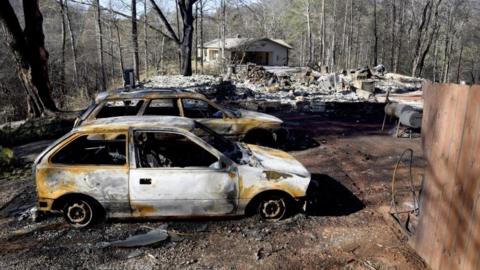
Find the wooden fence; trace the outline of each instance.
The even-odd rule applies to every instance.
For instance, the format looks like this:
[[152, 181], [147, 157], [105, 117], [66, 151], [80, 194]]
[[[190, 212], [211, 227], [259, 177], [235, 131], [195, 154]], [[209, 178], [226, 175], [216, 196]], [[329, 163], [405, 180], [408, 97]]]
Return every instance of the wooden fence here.
[[413, 244], [419, 255], [425, 259], [432, 269], [480, 269], [480, 86], [472, 86], [437, 84], [426, 84], [424, 88], [424, 97], [425, 103], [422, 126], [423, 148], [427, 164], [420, 211], [420, 218], [416, 233], [413, 239]]

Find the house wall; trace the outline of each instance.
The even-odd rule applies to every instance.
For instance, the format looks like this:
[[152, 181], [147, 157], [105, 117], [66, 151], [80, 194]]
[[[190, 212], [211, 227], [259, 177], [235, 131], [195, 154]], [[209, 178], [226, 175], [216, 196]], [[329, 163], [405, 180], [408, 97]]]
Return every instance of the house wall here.
[[[284, 47], [272, 42], [266, 41], [258, 41], [244, 48], [239, 48], [232, 50], [225, 50], [225, 59], [231, 59], [232, 51], [258, 52], [269, 52], [268, 61], [268, 65], [273, 66], [288, 66], [288, 48]], [[205, 62], [220, 62], [221, 53], [221, 49], [213, 48], [209, 48], [205, 50], [204, 59]], [[217, 57], [214, 57], [216, 51], [218, 52]], [[201, 52], [198, 53], [201, 54]]]
[[288, 49], [275, 43], [267, 41], [258, 41], [248, 46], [245, 51], [250, 52], [270, 52], [269, 59], [269, 65], [276, 66], [284, 66], [288, 65]]

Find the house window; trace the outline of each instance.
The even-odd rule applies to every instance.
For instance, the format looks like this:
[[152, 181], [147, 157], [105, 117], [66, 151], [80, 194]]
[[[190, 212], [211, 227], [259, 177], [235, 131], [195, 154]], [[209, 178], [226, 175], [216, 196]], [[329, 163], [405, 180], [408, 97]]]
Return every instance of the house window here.
[[213, 61], [218, 59], [218, 57], [219, 51], [217, 50], [210, 50], [209, 53], [209, 60]]

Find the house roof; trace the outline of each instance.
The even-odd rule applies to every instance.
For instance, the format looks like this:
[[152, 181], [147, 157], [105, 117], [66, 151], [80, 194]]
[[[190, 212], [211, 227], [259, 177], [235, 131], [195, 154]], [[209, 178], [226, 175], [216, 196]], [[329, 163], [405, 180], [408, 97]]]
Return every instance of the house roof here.
[[[243, 46], [247, 46], [252, 43], [259, 41], [269, 41], [277, 44], [283, 47], [290, 49], [294, 48], [288, 44], [288, 43], [281, 39], [259, 38], [261, 39], [249, 38], [226, 38], [225, 41], [225, 49], [230, 49], [237, 48]], [[204, 43], [204, 48], [221, 48], [221, 39], [214, 39], [214, 40]]]

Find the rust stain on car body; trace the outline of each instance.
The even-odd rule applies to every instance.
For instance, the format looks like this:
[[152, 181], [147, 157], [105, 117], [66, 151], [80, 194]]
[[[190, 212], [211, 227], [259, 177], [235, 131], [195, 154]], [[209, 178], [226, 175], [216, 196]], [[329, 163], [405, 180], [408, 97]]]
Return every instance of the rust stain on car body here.
[[132, 212], [133, 216], [138, 217], [148, 217], [153, 215], [156, 211], [155, 207], [151, 205], [137, 204], [132, 204], [131, 209], [132, 207]]

